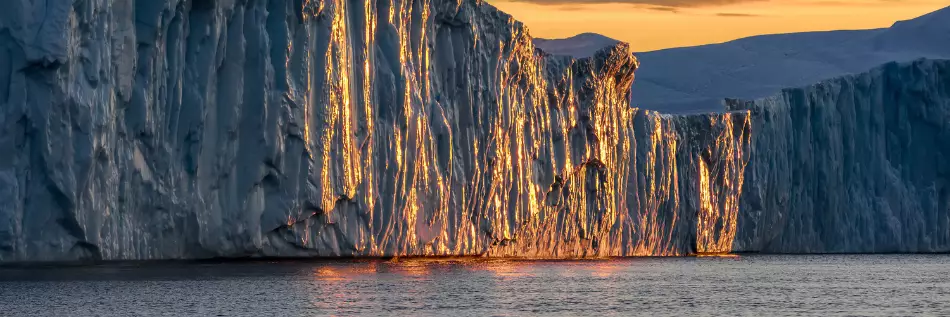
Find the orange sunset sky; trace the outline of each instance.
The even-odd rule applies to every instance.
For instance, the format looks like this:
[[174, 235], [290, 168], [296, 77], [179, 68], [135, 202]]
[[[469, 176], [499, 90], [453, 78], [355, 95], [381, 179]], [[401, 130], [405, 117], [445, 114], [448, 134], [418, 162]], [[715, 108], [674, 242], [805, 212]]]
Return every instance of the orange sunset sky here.
[[887, 27], [896, 21], [910, 19], [950, 5], [950, 0], [696, 0], [486, 0], [526, 24], [534, 37], [551, 38], [562, 38], [585, 32], [595, 32], [630, 43], [635, 51], [648, 51], [667, 48], [723, 42], [752, 35], [842, 29], [863, 29]]

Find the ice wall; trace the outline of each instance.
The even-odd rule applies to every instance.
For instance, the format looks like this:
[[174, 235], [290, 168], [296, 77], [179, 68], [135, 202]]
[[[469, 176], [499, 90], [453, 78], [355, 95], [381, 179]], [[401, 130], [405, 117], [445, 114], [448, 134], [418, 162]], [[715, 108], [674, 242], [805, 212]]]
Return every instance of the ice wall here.
[[624, 43], [604, 50], [585, 60], [548, 56], [534, 48], [524, 26], [481, 1], [415, 0], [275, 0], [35, 1], [9, 1], [0, 12], [0, 262], [270, 256], [325, 256], [474, 255], [546, 257], [661, 255], [728, 251], [735, 234], [735, 201], [751, 124], [745, 112], [677, 118], [630, 108], [626, 97], [638, 63]]
[[839, 78], [802, 88], [788, 89], [773, 97], [749, 102], [730, 100], [729, 109], [751, 110], [753, 136], [750, 162], [747, 169], [741, 202], [735, 250], [777, 253], [874, 252], [950, 252], [950, 105], [950, 60], [920, 60], [906, 63], [890, 63], [862, 74]]

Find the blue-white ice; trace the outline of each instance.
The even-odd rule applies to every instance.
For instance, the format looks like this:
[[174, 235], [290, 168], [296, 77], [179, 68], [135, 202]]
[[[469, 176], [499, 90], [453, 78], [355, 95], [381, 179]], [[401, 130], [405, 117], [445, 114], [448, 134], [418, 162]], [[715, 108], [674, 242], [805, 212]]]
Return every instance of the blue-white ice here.
[[[536, 49], [524, 25], [481, 1], [294, 1], [272, 0], [41, 1], [13, 0], [0, 11], [0, 262], [275, 256], [431, 256], [462, 255], [556, 257], [683, 255], [695, 252], [913, 252], [950, 251], [947, 155], [950, 74], [947, 61], [927, 60], [898, 64], [809, 86], [821, 78], [759, 78], [772, 71], [749, 70], [750, 79], [772, 86], [722, 88], [722, 97], [774, 97], [729, 103], [732, 112], [676, 116], [632, 107], [628, 99], [638, 61], [625, 43], [567, 54], [590, 55], [577, 59]], [[889, 49], [901, 46], [938, 57], [947, 41], [924, 41], [880, 31], [827, 33], [817, 45], [855, 37], [854, 52], [863, 63], [909, 56]], [[724, 52], [716, 67], [672, 68], [688, 87], [703, 79], [726, 83], [721, 70], [735, 67]], [[935, 39], [945, 36], [943, 13], [895, 26]], [[821, 73], [830, 61], [794, 66], [796, 58], [775, 67], [814, 69], [813, 77], [871, 69], [839, 58], [840, 68]], [[669, 67], [648, 53], [642, 69]], [[776, 44], [763, 38], [734, 42]], [[637, 85], [651, 85], [647, 70]], [[669, 95], [671, 103], [689, 97]]]
[[774, 96], [750, 102], [730, 101], [730, 109], [751, 109], [753, 120], [753, 143], [739, 215], [739, 228], [735, 248], [739, 251], [786, 253], [950, 252], [950, 103], [950, 61], [919, 60], [905, 63], [889, 63], [865, 73], [837, 78], [801, 88], [787, 89]]

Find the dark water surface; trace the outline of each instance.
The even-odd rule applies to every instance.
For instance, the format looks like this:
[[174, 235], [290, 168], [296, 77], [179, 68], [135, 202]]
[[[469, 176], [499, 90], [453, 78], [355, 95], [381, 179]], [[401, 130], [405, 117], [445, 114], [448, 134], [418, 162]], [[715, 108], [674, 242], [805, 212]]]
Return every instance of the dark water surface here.
[[448, 260], [362, 261], [286, 261], [264, 262], [114, 264], [86, 267], [27, 269], [0, 268], [0, 316], [317, 316], [321, 315], [420, 316], [489, 316], [550, 315], [573, 316], [683, 315], [950, 315], [950, 255], [868, 255], [776, 256], [752, 255], [735, 258], [653, 258], [571, 261]]

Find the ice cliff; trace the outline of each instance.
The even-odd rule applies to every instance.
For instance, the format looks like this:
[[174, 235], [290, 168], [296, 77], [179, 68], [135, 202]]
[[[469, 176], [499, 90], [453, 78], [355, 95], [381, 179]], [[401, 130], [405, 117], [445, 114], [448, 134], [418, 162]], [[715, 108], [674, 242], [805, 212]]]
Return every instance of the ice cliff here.
[[674, 117], [629, 107], [628, 97], [638, 63], [625, 43], [609, 47], [583, 59], [554, 56], [535, 49], [524, 26], [481, 1], [415, 0], [288, 0], [38, 1], [16, 0], [0, 11], [0, 262], [275, 256], [414, 256], [467, 255], [549, 257], [680, 255], [696, 252], [759, 251], [843, 251], [943, 250], [947, 240], [944, 152], [947, 76], [942, 61], [897, 66], [760, 101], [733, 104], [734, 112]]
[[730, 101], [727, 106], [734, 110], [751, 110], [753, 137], [740, 208], [735, 250], [777, 253], [898, 252], [950, 252], [950, 102], [950, 60], [919, 60], [906, 63], [890, 63], [861, 74], [838, 78], [802, 88], [787, 89], [775, 96], [754, 101]]
[[736, 212], [726, 210], [739, 193], [722, 187], [739, 179], [750, 123], [744, 113], [676, 118], [630, 108], [626, 98], [638, 63], [624, 43], [610, 47], [585, 60], [550, 56], [534, 48], [524, 26], [481, 1], [414, 0], [344, 1], [223, 0], [85, 1], [9, 1], [0, 18], [0, 261], [53, 261], [85, 259], [158, 259], [259, 256], [333, 256], [470, 255], [560, 257], [623, 255], [673, 255], [691, 253], [700, 239], [704, 250], [731, 246]]

